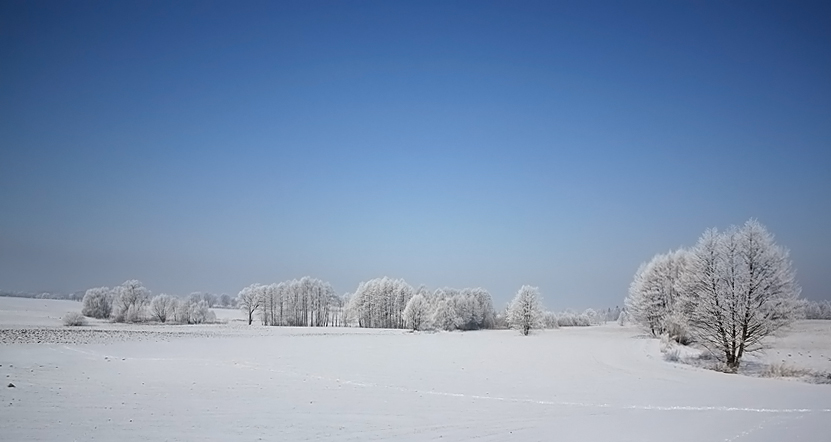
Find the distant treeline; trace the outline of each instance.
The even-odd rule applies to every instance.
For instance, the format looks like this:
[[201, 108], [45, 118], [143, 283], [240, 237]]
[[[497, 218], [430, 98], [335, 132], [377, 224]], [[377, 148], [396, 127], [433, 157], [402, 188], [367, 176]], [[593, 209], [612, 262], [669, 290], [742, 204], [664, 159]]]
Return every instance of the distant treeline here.
[[79, 291], [71, 293], [36, 292], [5, 291], [0, 290], [0, 296], [7, 297], [38, 299], [45, 299], [66, 300], [81, 301], [86, 291]]

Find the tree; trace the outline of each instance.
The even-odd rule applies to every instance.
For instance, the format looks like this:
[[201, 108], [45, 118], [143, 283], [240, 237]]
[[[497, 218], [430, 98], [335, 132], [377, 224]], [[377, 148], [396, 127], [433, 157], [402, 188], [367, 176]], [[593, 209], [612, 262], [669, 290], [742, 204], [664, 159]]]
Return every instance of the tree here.
[[150, 291], [144, 287], [140, 281], [136, 280], [129, 280], [114, 289], [116, 293], [114, 307], [114, 320], [117, 322], [138, 322], [144, 320], [144, 309], [149, 299]]
[[219, 300], [218, 301], [220, 306], [223, 307], [228, 308], [226, 307], [231, 307], [233, 301], [231, 297], [227, 294], [224, 293], [219, 296]]
[[744, 354], [761, 349], [762, 340], [797, 318], [800, 312], [800, 304], [797, 299], [800, 291], [787, 250], [775, 244], [773, 236], [757, 220], [750, 220], [740, 228], [733, 227], [722, 233], [712, 229], [705, 232], [692, 252], [689, 269], [685, 274], [685, 285], [682, 309], [693, 328], [694, 339], [718, 355], [722, 355], [729, 370], [737, 370]]
[[415, 294], [408, 302], [403, 312], [404, 323], [414, 331], [421, 330], [426, 323], [429, 317], [429, 305], [422, 294]]
[[248, 320], [248, 325], [252, 324], [254, 317], [254, 313], [260, 308], [260, 304], [262, 299], [261, 292], [262, 285], [258, 284], [253, 284], [240, 291], [237, 297], [237, 302], [241, 310], [247, 314]]
[[683, 249], [667, 253], [655, 255], [650, 262], [641, 265], [629, 287], [629, 292], [625, 302], [627, 309], [636, 322], [656, 336], [665, 332], [668, 326], [667, 322], [674, 310], [679, 299], [682, 281], [682, 275], [688, 260], [689, 252]]
[[152, 318], [162, 323], [166, 322], [167, 318], [173, 314], [175, 308], [174, 303], [175, 300], [171, 297], [165, 294], [160, 294], [152, 299], [150, 306], [150, 313]]
[[827, 300], [821, 301], [806, 301], [804, 304], [805, 315], [805, 319], [822, 319], [826, 320], [831, 319], [831, 301]]
[[507, 313], [507, 320], [510, 327], [519, 331], [524, 335], [528, 335], [532, 329], [543, 327], [543, 311], [538, 288], [524, 285], [519, 290], [509, 306]]
[[215, 322], [216, 318], [215, 314], [210, 310], [208, 302], [203, 299], [194, 302], [188, 301], [187, 306], [188, 312], [187, 312], [189, 324], [198, 324]]
[[432, 316], [432, 322], [434, 326], [440, 329], [450, 331], [456, 329], [460, 322], [455, 310], [451, 304], [450, 298], [448, 299], [440, 299], [437, 304]]
[[360, 283], [357, 290], [351, 297], [347, 308], [351, 317], [357, 319], [359, 327], [382, 328], [404, 328], [403, 310], [414, 293], [413, 288], [402, 279], [394, 279], [383, 277]]
[[106, 319], [110, 317], [112, 310], [112, 297], [111, 290], [107, 287], [89, 288], [84, 295], [82, 303], [83, 303], [82, 312], [83, 315], [99, 319]]

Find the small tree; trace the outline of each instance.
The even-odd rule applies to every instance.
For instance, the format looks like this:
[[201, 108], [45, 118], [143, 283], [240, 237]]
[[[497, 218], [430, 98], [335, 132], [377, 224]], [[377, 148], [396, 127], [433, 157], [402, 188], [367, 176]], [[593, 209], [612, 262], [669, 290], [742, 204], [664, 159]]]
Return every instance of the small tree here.
[[403, 313], [405, 324], [414, 331], [421, 330], [429, 318], [429, 306], [426, 300], [422, 294], [415, 294], [407, 303]]
[[507, 321], [510, 327], [519, 331], [524, 335], [528, 335], [532, 329], [543, 327], [543, 311], [538, 288], [524, 285], [517, 293], [508, 308], [507, 315]]
[[166, 294], [160, 294], [152, 299], [150, 306], [150, 313], [152, 318], [162, 323], [165, 323], [169, 316], [173, 315], [175, 306], [174, 305], [174, 299]]
[[239, 292], [237, 299], [237, 303], [242, 311], [247, 314], [248, 320], [248, 325], [252, 324], [254, 317], [254, 313], [259, 309], [262, 298], [260, 292], [261, 284], [252, 284]]
[[85, 316], [101, 319], [106, 319], [110, 317], [112, 310], [112, 297], [111, 290], [106, 287], [88, 289], [84, 295], [82, 303], [83, 305], [81, 313]]

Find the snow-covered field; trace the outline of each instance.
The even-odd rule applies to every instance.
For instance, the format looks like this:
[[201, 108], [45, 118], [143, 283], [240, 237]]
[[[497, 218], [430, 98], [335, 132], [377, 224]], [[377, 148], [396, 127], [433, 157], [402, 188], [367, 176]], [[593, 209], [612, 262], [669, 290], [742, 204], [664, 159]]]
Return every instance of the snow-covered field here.
[[[525, 337], [510, 331], [493, 331], [414, 334], [396, 330], [285, 328], [242, 325], [235, 311], [216, 311], [230, 323], [211, 326], [127, 326], [95, 322], [82, 329], [60, 327], [60, 316], [81, 306], [74, 302], [0, 298], [0, 358], [3, 387], [0, 393], [0, 440], [193, 440], [197, 441], [318, 440], [401, 440], [728, 441], [831, 441], [831, 386], [776, 379], [729, 375], [664, 361], [657, 340], [644, 338], [638, 330], [614, 325], [544, 331]], [[811, 360], [812, 368], [831, 371], [831, 321], [807, 321], [798, 324], [761, 358]], [[37, 332], [41, 342], [29, 338]]]

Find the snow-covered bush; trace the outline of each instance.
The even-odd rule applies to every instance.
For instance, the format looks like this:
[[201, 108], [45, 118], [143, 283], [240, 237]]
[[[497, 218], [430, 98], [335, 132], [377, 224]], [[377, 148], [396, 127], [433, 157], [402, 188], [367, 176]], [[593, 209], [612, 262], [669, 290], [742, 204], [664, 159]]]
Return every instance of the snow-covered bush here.
[[87, 324], [85, 316], [80, 313], [76, 312], [69, 312], [64, 315], [62, 319], [65, 326], [83, 326]]
[[509, 326], [514, 329], [519, 330], [522, 334], [527, 336], [531, 330], [543, 327], [543, 310], [538, 287], [524, 286], [521, 287], [512, 301], [508, 309], [508, 314], [507, 321]]
[[683, 345], [688, 345], [692, 343], [693, 339], [686, 317], [679, 312], [673, 312], [664, 319], [663, 329], [665, 330], [665, 334], [671, 339], [676, 342]]
[[110, 317], [112, 310], [112, 295], [111, 290], [107, 287], [100, 287], [86, 290], [82, 302], [83, 305], [81, 313], [85, 316], [101, 319], [106, 319]]

